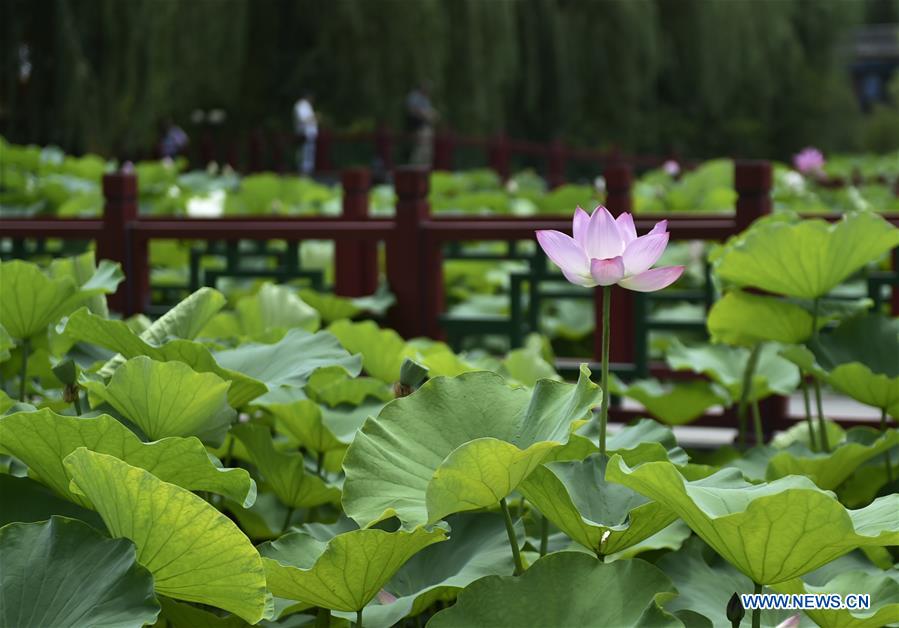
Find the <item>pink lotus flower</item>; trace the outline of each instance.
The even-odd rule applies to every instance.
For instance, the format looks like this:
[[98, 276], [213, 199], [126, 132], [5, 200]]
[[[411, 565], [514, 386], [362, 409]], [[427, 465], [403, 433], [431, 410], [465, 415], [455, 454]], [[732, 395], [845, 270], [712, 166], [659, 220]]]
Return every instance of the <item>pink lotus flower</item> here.
[[541, 230], [536, 232], [537, 240], [547, 255], [562, 271], [567, 280], [575, 284], [587, 287], [618, 285], [634, 291], [647, 292], [659, 290], [668, 286], [678, 279], [683, 272], [684, 266], [662, 267], [650, 270], [651, 266], [658, 261], [668, 244], [667, 221], [661, 221], [646, 235], [637, 238], [633, 217], [628, 213], [621, 214], [616, 220], [605, 207], [598, 206], [590, 216], [578, 206], [573, 218], [573, 238], [556, 230]]
[[679, 174], [681, 170], [680, 166], [678, 162], [674, 160], [668, 160], [664, 162], [662, 167], [665, 172], [671, 177], [675, 177]]
[[795, 169], [804, 174], [820, 173], [825, 163], [824, 155], [816, 148], [808, 147], [793, 156], [793, 164]]

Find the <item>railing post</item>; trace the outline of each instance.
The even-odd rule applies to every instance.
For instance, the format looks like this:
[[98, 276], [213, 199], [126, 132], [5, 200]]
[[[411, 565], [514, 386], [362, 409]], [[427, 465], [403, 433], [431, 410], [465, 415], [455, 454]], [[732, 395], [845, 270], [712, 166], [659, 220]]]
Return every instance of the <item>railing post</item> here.
[[555, 188], [564, 184], [566, 179], [565, 170], [566, 169], [565, 148], [560, 140], [554, 138], [549, 147], [548, 153], [547, 176], [547, 181], [550, 188]]
[[504, 182], [509, 177], [510, 171], [510, 155], [508, 139], [504, 132], [490, 139], [487, 150], [489, 167], [495, 171]]
[[434, 170], [453, 171], [455, 140], [452, 131], [448, 129], [440, 130], [435, 136], [434, 141]]
[[374, 142], [375, 154], [382, 164], [385, 170], [392, 171], [394, 167], [394, 139], [392, 131], [384, 125], [379, 125], [376, 130], [374, 138]]
[[736, 226], [739, 231], [746, 229], [757, 219], [771, 212], [772, 204], [771, 199], [772, 171], [770, 162], [758, 160], [741, 160], [735, 162], [735, 190], [737, 194], [736, 211]]
[[428, 279], [425, 274], [424, 246], [420, 224], [429, 217], [430, 208], [428, 202], [428, 172], [425, 168], [414, 166], [404, 166], [397, 169], [394, 179], [396, 193], [398, 197], [396, 209], [396, 228], [386, 243], [387, 275], [390, 288], [397, 300], [389, 313], [389, 321], [392, 327], [405, 337], [409, 338], [421, 335], [428, 325], [423, 319], [425, 283]]
[[[374, 293], [377, 289], [378, 271], [377, 242], [361, 240], [337, 240], [335, 247], [335, 293], [342, 296], [362, 296]], [[342, 171], [341, 176], [343, 197], [342, 202], [342, 217], [347, 220], [364, 220], [368, 218], [369, 193], [371, 178], [369, 170], [364, 168], [355, 168]]]
[[131, 262], [130, 238], [128, 231], [128, 224], [138, 218], [137, 179], [135, 173], [118, 171], [102, 175], [102, 188], [104, 199], [103, 222], [104, 226], [102, 236], [97, 242], [97, 259], [107, 259], [120, 263], [126, 279], [118, 286], [118, 290], [107, 298], [110, 308], [127, 316], [133, 313], [132, 297], [136, 276], [136, 270]]
[[[614, 339], [610, 348], [610, 363], [633, 364], [637, 362], [636, 348], [637, 344], [638, 323], [635, 319], [635, 296], [632, 292], [616, 286], [612, 290], [612, 311], [610, 336]], [[608, 165], [604, 172], [607, 195], [605, 206], [616, 217], [622, 213], [631, 212], [632, 207], [631, 194], [633, 175], [630, 167], [622, 163]], [[602, 359], [602, 288], [598, 286], [595, 290], [595, 317], [594, 354], [598, 361]]]

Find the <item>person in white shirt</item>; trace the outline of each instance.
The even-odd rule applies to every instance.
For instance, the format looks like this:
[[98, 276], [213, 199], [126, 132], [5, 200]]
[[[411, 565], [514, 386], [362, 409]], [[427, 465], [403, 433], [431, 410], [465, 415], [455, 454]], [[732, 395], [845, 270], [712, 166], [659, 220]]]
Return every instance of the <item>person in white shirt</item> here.
[[293, 110], [294, 131], [300, 144], [297, 153], [297, 159], [300, 172], [305, 175], [311, 175], [315, 169], [315, 151], [318, 128], [316, 115], [313, 106], [314, 96], [306, 91], [295, 104]]

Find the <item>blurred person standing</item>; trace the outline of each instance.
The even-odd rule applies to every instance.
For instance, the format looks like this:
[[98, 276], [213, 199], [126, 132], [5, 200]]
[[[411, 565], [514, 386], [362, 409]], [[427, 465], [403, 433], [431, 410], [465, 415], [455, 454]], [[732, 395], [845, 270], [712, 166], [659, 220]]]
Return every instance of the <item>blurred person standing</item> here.
[[414, 135], [413, 147], [410, 160], [412, 164], [431, 167], [433, 158], [434, 125], [438, 117], [438, 112], [433, 108], [430, 98], [430, 91], [428, 82], [422, 82], [407, 95], [405, 104], [407, 129]]
[[297, 160], [300, 173], [304, 175], [311, 175], [315, 169], [315, 156], [316, 140], [318, 132], [317, 119], [313, 106], [315, 96], [310, 92], [306, 91], [294, 105], [293, 112], [294, 129], [299, 145], [297, 152]]

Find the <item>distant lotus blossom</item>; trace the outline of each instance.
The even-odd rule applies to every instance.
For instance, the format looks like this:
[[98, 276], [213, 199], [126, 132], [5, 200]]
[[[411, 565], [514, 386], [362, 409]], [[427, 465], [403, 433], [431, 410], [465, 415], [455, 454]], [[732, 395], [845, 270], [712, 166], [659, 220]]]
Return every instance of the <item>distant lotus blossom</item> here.
[[797, 628], [800, 624], [801, 616], [797, 614], [793, 615], [779, 624], [778, 624], [776, 628]]
[[573, 218], [573, 238], [556, 230], [542, 230], [535, 232], [538, 242], [547, 255], [562, 271], [567, 280], [575, 284], [587, 287], [618, 285], [631, 290], [645, 292], [660, 290], [670, 285], [680, 277], [684, 270], [684, 266], [662, 267], [650, 270], [664, 252], [668, 242], [667, 221], [661, 221], [646, 235], [637, 238], [633, 217], [630, 213], [623, 213], [616, 220], [605, 207], [598, 206], [590, 216], [578, 206]]
[[820, 173], [825, 163], [824, 155], [817, 148], [808, 147], [794, 155], [793, 162], [795, 169], [804, 174], [813, 174]]
[[678, 162], [674, 160], [668, 160], [664, 162], [662, 168], [667, 174], [672, 177], [676, 177], [680, 172], [681, 168]]

